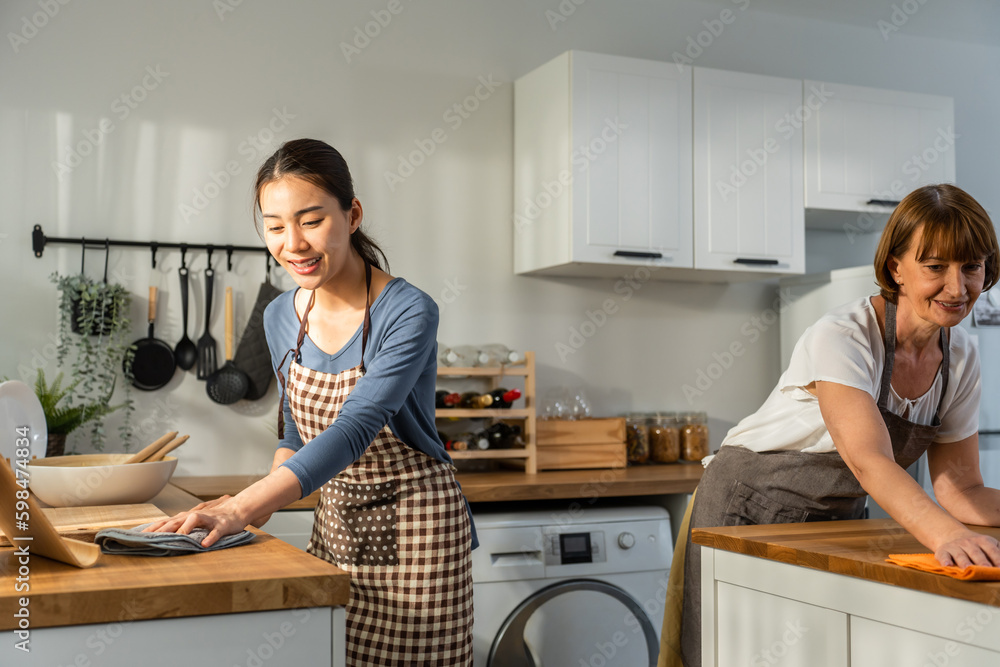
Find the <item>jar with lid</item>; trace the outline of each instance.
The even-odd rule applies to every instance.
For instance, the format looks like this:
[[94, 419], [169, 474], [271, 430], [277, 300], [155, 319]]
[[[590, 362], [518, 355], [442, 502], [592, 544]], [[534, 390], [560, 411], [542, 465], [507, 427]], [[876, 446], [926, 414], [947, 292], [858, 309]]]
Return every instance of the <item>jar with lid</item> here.
[[686, 461], [699, 461], [709, 455], [707, 416], [706, 412], [690, 412], [680, 415], [681, 426], [680, 431], [680, 442], [681, 458]]
[[650, 454], [648, 416], [641, 413], [629, 413], [625, 415], [626, 425], [627, 460], [629, 465], [649, 463]]
[[649, 432], [650, 457], [653, 462], [660, 463], [672, 463], [677, 462], [680, 456], [680, 432], [676, 412], [655, 413], [649, 420], [648, 428]]

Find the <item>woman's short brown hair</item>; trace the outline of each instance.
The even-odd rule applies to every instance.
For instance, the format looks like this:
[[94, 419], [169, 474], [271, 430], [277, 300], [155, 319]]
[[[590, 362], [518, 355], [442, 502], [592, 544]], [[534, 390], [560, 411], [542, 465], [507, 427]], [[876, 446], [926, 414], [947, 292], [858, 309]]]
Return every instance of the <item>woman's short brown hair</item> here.
[[993, 225], [987, 213], [977, 201], [962, 189], [950, 184], [939, 184], [921, 187], [907, 195], [893, 211], [881, 236], [874, 260], [875, 272], [882, 297], [896, 304], [899, 288], [888, 267], [889, 257], [900, 257], [907, 252], [917, 230], [923, 228], [920, 246], [916, 250], [916, 259], [921, 262], [933, 252], [950, 261], [973, 262], [985, 261], [985, 279], [983, 291], [990, 289], [1000, 280], [999, 248]]

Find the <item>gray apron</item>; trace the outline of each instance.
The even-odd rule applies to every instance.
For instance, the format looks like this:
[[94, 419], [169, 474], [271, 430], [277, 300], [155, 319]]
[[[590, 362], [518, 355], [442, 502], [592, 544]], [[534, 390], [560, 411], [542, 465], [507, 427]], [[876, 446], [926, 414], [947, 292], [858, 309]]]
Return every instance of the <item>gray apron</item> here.
[[[866, 493], [838, 452], [808, 453], [793, 451], [756, 452], [737, 445], [723, 447], [707, 467], [698, 487], [690, 524], [691, 528], [859, 519], [864, 517]], [[940, 330], [941, 362], [941, 395], [931, 425], [919, 425], [888, 411], [896, 338], [896, 304], [886, 301], [884, 342], [885, 358], [877, 404], [890, 438], [896, 463], [905, 469], [917, 461], [933, 442], [940, 427], [940, 409], [949, 381], [949, 339], [945, 327]], [[700, 548], [692, 547], [689, 531], [686, 552], [681, 643], [685, 667], [701, 667], [701, 588]]]

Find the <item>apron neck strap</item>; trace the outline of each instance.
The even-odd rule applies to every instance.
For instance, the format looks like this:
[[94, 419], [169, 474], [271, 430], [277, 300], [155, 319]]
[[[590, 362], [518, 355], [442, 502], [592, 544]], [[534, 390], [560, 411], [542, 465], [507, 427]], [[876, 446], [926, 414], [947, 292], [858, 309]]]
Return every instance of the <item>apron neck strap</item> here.
[[[295, 353], [293, 358], [296, 363], [301, 363], [301, 349], [306, 333], [308, 315], [315, 301], [315, 291], [312, 291], [301, 318], [299, 330], [297, 335], [295, 348], [287, 350], [277, 368], [277, 376], [283, 392], [279, 403], [278, 426], [278, 435], [279, 439], [283, 438], [284, 432], [284, 406], [287, 395], [287, 383], [282, 373], [288, 354]], [[362, 344], [360, 370], [363, 376], [366, 371], [364, 357], [371, 326], [370, 299], [372, 273], [370, 264], [366, 260], [365, 265], [366, 290], [365, 299], [365, 310], [362, 331]]]
[[365, 264], [366, 280], [365, 311], [362, 332], [362, 343], [360, 368], [362, 375], [366, 372], [364, 357], [371, 326], [370, 299], [371, 285], [372, 275], [371, 266], [366, 260]]
[[[882, 374], [878, 402], [878, 407], [883, 410], [887, 409], [889, 394], [891, 390], [891, 379], [894, 363], [894, 358], [896, 342], [896, 317], [897, 305], [886, 298], [885, 305], [884, 340], [885, 360]], [[940, 327], [940, 344], [942, 352], [941, 372], [942, 378], [941, 392], [935, 415], [939, 413], [949, 381], [950, 369], [950, 334], [945, 327]]]

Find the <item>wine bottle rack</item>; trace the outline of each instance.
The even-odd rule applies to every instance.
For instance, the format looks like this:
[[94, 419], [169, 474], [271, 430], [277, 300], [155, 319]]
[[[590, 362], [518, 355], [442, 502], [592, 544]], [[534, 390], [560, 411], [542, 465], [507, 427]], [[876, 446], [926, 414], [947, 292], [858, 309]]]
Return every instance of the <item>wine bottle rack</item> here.
[[470, 378], [482, 380], [484, 393], [502, 386], [510, 386], [509, 380], [513, 378], [523, 381], [522, 398], [525, 407], [505, 409], [466, 409], [456, 408], [435, 410], [436, 419], [501, 419], [505, 421], [516, 421], [522, 424], [523, 448], [455, 451], [448, 452], [454, 460], [492, 460], [521, 467], [529, 474], [537, 474], [538, 466], [537, 453], [535, 359], [533, 351], [526, 351], [524, 362], [496, 367], [452, 367], [438, 366], [437, 378]]

